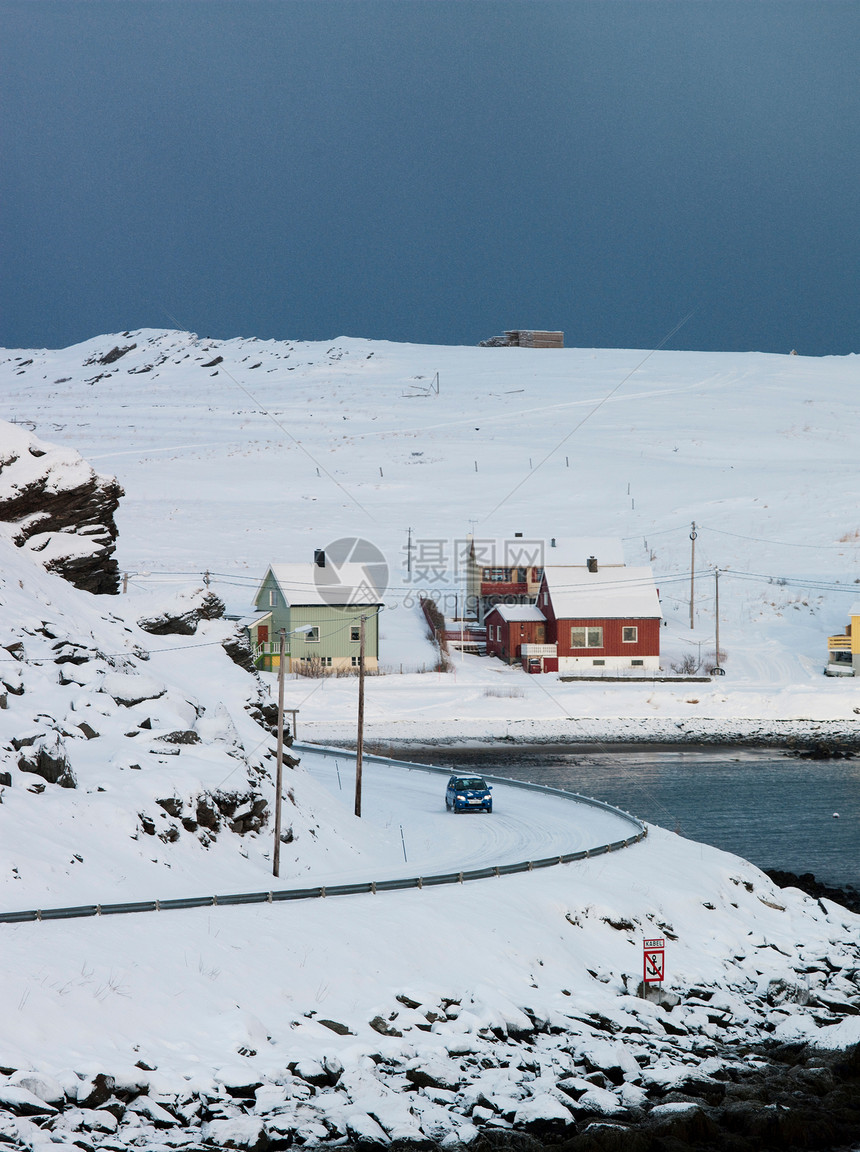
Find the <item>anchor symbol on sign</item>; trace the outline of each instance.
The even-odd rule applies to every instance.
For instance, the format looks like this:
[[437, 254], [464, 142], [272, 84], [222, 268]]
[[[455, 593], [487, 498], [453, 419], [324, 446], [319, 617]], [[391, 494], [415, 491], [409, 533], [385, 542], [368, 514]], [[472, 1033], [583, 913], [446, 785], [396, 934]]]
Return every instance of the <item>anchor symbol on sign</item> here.
[[656, 957], [652, 955], [648, 955], [646, 959], [650, 974], [657, 976], [661, 975], [661, 967], [656, 962]]

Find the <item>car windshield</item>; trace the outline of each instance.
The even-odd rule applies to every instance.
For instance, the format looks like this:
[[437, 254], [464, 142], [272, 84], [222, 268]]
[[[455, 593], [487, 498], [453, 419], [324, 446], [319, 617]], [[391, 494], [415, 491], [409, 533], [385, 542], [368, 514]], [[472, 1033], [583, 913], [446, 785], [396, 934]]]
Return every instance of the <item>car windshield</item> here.
[[486, 784], [482, 778], [460, 778], [455, 781], [455, 786], [457, 789], [472, 790], [486, 790]]

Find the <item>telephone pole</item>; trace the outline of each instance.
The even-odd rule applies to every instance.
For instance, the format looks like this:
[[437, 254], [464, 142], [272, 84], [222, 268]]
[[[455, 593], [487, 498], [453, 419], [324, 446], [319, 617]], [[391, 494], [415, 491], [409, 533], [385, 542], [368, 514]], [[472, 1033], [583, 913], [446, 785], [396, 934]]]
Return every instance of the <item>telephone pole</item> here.
[[286, 655], [286, 630], [281, 628], [280, 633], [279, 658], [278, 697], [277, 741], [274, 838], [273, 873], [275, 877], [279, 877], [281, 824], [281, 809], [283, 765], [284, 731], [284, 671]]
[[715, 568], [715, 634], [716, 656], [715, 662], [718, 676], [722, 674], [722, 670], [720, 664], [720, 623], [719, 600], [719, 569]]
[[360, 619], [359, 679], [358, 694], [358, 720], [356, 758], [355, 807], [355, 817], [361, 817], [362, 761], [363, 751], [364, 701], [365, 634], [365, 627], [366, 617], [362, 615]]
[[694, 582], [695, 560], [695, 542], [697, 535], [694, 520], [691, 526], [690, 540], [691, 538], [691, 577], [690, 590], [690, 629], [694, 630]]

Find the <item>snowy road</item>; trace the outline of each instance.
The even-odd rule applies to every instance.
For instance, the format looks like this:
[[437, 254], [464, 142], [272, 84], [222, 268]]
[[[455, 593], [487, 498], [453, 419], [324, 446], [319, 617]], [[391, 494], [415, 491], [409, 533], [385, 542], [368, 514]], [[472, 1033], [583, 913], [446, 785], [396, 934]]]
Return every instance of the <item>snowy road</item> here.
[[[373, 875], [361, 879], [387, 879], [517, 863], [586, 850], [636, 835], [634, 826], [620, 815], [550, 793], [534, 791], [506, 783], [493, 783], [493, 813], [449, 813], [443, 803], [448, 772], [407, 768], [371, 760], [364, 763], [362, 778], [362, 822], [376, 839]], [[338, 819], [354, 812], [355, 786], [355, 758], [349, 753], [302, 751], [301, 766], [330, 791], [333, 803], [344, 808]], [[348, 876], [342, 872], [325, 875], [314, 873], [313, 881], [329, 883], [357, 881], [354, 870]]]

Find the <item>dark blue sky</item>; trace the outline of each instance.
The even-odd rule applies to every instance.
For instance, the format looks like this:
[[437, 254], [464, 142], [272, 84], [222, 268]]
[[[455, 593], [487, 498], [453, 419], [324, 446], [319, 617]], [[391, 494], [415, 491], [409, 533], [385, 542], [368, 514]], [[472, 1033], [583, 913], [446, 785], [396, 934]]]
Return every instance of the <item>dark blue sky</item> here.
[[671, 0], [235, 0], [0, 0], [0, 247], [0, 344], [57, 347], [108, 331], [181, 325], [204, 335], [326, 339], [342, 334], [409, 341], [471, 344], [512, 327], [563, 329], [567, 345], [653, 348], [691, 308], [697, 311], [667, 347], [825, 354], [858, 351], [860, 240], [860, 4], [855, 0]]

